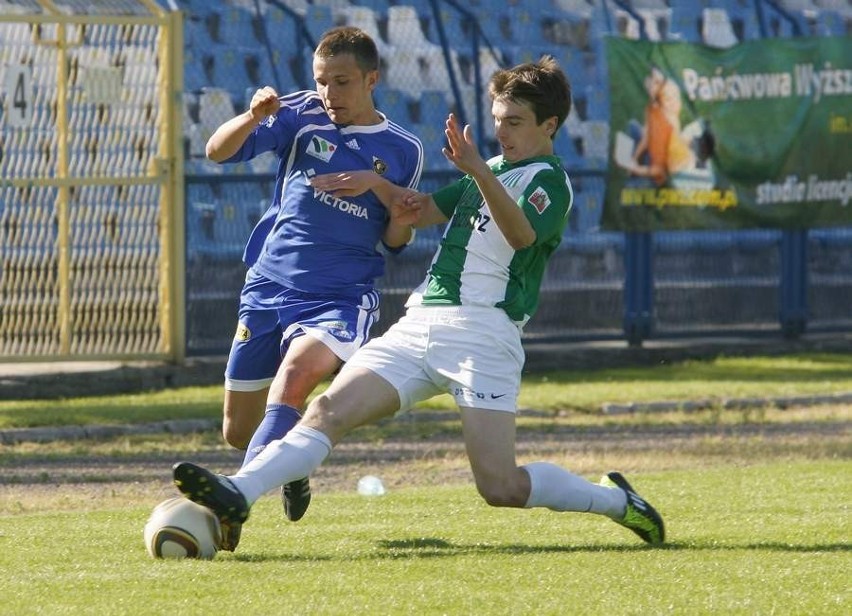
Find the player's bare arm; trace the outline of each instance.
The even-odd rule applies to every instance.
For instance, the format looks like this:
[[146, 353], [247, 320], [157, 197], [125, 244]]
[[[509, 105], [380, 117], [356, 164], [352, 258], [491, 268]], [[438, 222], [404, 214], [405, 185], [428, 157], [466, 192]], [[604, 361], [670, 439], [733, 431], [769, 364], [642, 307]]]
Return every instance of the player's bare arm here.
[[280, 107], [279, 94], [272, 88], [267, 86], [257, 90], [253, 96], [248, 110], [223, 123], [211, 136], [206, 145], [206, 157], [215, 162], [222, 162], [235, 154], [258, 125], [269, 116], [277, 112]]
[[311, 185], [316, 189], [332, 194], [337, 197], [354, 197], [371, 190], [391, 213], [391, 217], [382, 239], [387, 246], [394, 247], [402, 246], [412, 241], [412, 223], [407, 221], [415, 219], [414, 212], [393, 211], [392, 204], [403, 202], [406, 196], [415, 192], [410, 189], [398, 186], [392, 183], [371, 170], [353, 170], [344, 172], [317, 175], [310, 179]]
[[518, 250], [533, 245], [537, 235], [521, 209], [510, 196], [479, 153], [473, 139], [471, 127], [467, 125], [462, 130], [454, 114], [450, 114], [446, 122], [445, 134], [449, 145], [442, 150], [446, 158], [461, 171], [472, 177], [488, 205], [492, 216], [499, 229], [513, 249]]
[[424, 193], [414, 192], [405, 196], [403, 201], [393, 204], [392, 215], [393, 216], [394, 209], [399, 208], [399, 217], [406, 216], [410, 217], [414, 214], [413, 218], [405, 218], [412, 221], [409, 224], [415, 228], [422, 228], [436, 224], [446, 223], [448, 219], [436, 205], [431, 195]]

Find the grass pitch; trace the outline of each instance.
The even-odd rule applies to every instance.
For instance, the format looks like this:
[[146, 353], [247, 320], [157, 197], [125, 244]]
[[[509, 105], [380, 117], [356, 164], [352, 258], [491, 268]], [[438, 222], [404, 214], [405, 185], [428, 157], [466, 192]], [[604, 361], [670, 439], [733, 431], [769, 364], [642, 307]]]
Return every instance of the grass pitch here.
[[[709, 409], [704, 411], [601, 416], [602, 402], [841, 392], [852, 392], [852, 360], [844, 355], [718, 360], [667, 367], [530, 376], [525, 382], [518, 425], [519, 463], [546, 458], [592, 480], [616, 467], [665, 515], [669, 544], [649, 549], [633, 534], [601, 516], [489, 508], [476, 494], [464, 456], [457, 416], [438, 401], [410, 415], [357, 431], [343, 442], [311, 479], [316, 495], [307, 516], [295, 525], [284, 520], [276, 493], [263, 497], [253, 510], [237, 553], [221, 553], [212, 561], [156, 561], [147, 557], [141, 530], [154, 505], [177, 492], [170, 484], [170, 465], [178, 459], [192, 459], [224, 473], [236, 469], [241, 455], [224, 446], [219, 433], [136, 435], [90, 440], [0, 446], [0, 567], [3, 571], [1, 614], [218, 614], [235, 613], [352, 614], [849, 614], [852, 610], [849, 586], [852, 485], [850, 475], [852, 408], [844, 404], [805, 408]], [[185, 416], [219, 417], [219, 387], [103, 399], [0, 403], [0, 428], [94, 422], [133, 423]], [[359, 475], [381, 475], [389, 492], [383, 497], [360, 497], [354, 490]]]
[[140, 533], [150, 508], [137, 505], [101, 508], [94, 501], [90, 510], [13, 515], [0, 518], [5, 593], [1, 612], [11, 614], [219, 614], [262, 611], [276, 613], [313, 614], [835, 614], [849, 614], [849, 464], [841, 461], [789, 461], [751, 466], [633, 474], [634, 483], [667, 517], [671, 542], [662, 549], [647, 548], [632, 533], [597, 515], [492, 509], [479, 500], [471, 486], [442, 486], [396, 489], [381, 497], [360, 497], [352, 491], [321, 495], [298, 525], [284, 521], [277, 498], [263, 497], [254, 510], [237, 553], [220, 553], [214, 561], [153, 561], [145, 554]]

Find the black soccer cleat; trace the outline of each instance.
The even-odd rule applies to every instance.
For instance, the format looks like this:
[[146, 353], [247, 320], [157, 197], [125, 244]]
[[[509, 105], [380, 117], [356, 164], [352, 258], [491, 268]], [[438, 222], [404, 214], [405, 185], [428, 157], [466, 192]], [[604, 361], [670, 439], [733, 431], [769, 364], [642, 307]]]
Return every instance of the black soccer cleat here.
[[308, 477], [293, 481], [282, 486], [281, 493], [285, 516], [289, 520], [294, 522], [299, 520], [303, 517], [309, 506], [311, 499], [311, 489]]
[[662, 544], [665, 540], [665, 531], [663, 519], [657, 511], [646, 501], [638, 495], [621, 473], [613, 471], [606, 474], [601, 480], [600, 485], [619, 488], [625, 492], [627, 502], [624, 517], [615, 521], [631, 530], [648, 543], [654, 545]]
[[234, 551], [240, 539], [242, 524], [248, 519], [250, 508], [244, 496], [227, 477], [213, 473], [199, 466], [189, 462], [178, 462], [173, 467], [173, 480], [176, 487], [190, 500], [211, 510], [220, 522], [222, 534], [222, 550]]

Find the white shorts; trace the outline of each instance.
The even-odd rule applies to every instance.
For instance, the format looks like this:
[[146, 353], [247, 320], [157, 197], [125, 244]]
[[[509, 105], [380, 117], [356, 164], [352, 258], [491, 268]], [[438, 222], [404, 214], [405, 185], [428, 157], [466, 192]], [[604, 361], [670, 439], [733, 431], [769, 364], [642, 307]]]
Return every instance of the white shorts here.
[[524, 358], [520, 331], [502, 309], [484, 307], [456, 306], [416, 306], [408, 309], [407, 313], [383, 335], [370, 341], [355, 354], [343, 368], [360, 367], [369, 369], [384, 378], [398, 391], [402, 410], [408, 409], [418, 402], [442, 393], [450, 393], [458, 406], [512, 412], [516, 411]]

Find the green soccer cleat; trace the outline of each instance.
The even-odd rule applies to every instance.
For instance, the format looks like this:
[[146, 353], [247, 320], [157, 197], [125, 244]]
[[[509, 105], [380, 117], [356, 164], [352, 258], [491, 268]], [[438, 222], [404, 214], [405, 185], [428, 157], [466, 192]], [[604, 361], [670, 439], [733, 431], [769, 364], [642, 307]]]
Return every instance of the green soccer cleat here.
[[281, 489], [281, 496], [284, 508], [285, 517], [289, 520], [294, 522], [300, 520], [304, 515], [311, 501], [311, 490], [308, 478], [303, 478], [283, 485]]
[[618, 488], [624, 491], [627, 499], [626, 509], [623, 518], [615, 521], [631, 530], [648, 543], [654, 545], [661, 545], [665, 540], [665, 531], [663, 519], [660, 515], [650, 504], [637, 494], [621, 473], [613, 471], [608, 473], [601, 478], [600, 485], [613, 488]]
[[179, 462], [173, 466], [173, 480], [177, 488], [190, 500], [211, 510], [220, 522], [222, 537], [221, 550], [234, 551], [239, 543], [242, 525], [248, 518], [250, 509], [244, 496], [227, 477], [213, 473], [199, 466], [189, 462]]

